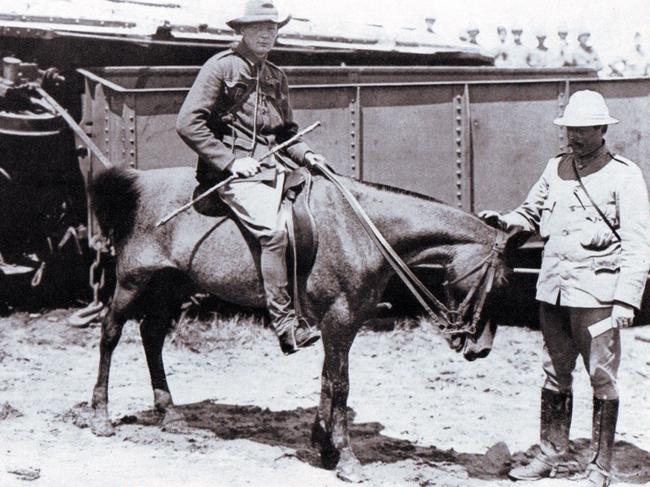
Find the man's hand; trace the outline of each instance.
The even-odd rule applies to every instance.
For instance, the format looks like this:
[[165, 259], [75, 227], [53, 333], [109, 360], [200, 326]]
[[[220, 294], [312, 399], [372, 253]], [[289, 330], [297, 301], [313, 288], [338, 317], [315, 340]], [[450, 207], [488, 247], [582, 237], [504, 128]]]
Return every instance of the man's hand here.
[[632, 323], [634, 318], [635, 311], [634, 307], [622, 302], [617, 302], [613, 305], [612, 312], [612, 323], [614, 328], [625, 328], [630, 327]]
[[326, 164], [326, 159], [323, 155], [312, 152], [307, 152], [304, 157], [305, 163], [308, 168], [310, 168], [317, 164]]
[[234, 175], [245, 177], [249, 177], [255, 175], [260, 169], [260, 163], [256, 160], [250, 157], [245, 157], [236, 159], [231, 165], [230, 170]]
[[499, 212], [491, 210], [486, 210], [479, 212], [478, 216], [482, 220], [487, 224], [493, 227], [498, 229], [505, 230], [507, 226], [505, 222], [503, 221]]

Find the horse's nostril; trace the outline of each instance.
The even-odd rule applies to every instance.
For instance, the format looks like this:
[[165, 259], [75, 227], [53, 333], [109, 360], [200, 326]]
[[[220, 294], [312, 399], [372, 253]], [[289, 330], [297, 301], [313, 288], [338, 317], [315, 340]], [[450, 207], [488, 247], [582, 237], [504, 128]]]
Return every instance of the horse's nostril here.
[[476, 360], [478, 357], [476, 354], [472, 353], [468, 353], [464, 355], [464, 357], [466, 360], [471, 362]]
[[485, 358], [490, 354], [491, 350], [491, 348], [485, 348], [483, 349], [477, 353], [476, 354], [476, 358]]

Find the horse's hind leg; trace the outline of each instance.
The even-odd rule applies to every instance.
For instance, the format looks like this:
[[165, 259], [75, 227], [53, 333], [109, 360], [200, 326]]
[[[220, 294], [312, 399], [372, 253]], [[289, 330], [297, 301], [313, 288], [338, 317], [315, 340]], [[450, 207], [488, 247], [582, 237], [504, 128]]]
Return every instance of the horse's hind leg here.
[[114, 428], [109, 420], [107, 407], [108, 401], [108, 385], [112, 354], [119, 341], [126, 318], [126, 311], [137, 295], [137, 289], [127, 289], [121, 286], [118, 282], [109, 311], [102, 323], [100, 345], [100, 355], [98, 375], [92, 398], [92, 407], [95, 412], [90, 426], [93, 433], [98, 436], [112, 436], [115, 432]]
[[141, 322], [140, 331], [144, 348], [154, 394], [154, 407], [163, 414], [162, 429], [169, 432], [180, 433], [187, 431], [188, 427], [181, 413], [175, 409], [170, 391], [167, 383], [162, 354], [164, 341], [172, 320], [171, 314], [163, 312], [157, 314], [149, 315]]

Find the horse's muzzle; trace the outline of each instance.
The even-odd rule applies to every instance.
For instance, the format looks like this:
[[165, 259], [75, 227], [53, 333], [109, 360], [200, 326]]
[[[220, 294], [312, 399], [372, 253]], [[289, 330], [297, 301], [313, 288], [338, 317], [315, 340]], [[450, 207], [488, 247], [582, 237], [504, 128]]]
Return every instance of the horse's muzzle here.
[[463, 355], [466, 360], [471, 361], [478, 359], [487, 357], [492, 349], [493, 341], [495, 336], [496, 328], [490, 321], [487, 321], [478, 334], [473, 336], [466, 336], [463, 345]]

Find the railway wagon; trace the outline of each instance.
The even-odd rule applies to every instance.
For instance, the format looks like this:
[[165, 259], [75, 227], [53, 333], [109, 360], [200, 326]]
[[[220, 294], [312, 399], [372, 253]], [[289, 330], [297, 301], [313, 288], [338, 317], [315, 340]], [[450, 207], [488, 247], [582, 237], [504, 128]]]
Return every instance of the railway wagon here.
[[[648, 119], [650, 79], [601, 79], [586, 77], [527, 79], [447, 79], [427, 81], [419, 74], [415, 80], [398, 71], [375, 82], [379, 69], [356, 82], [315, 83], [314, 68], [287, 68], [295, 117], [302, 127], [320, 119], [322, 127], [308, 136], [310, 143], [325, 154], [338, 172], [365, 181], [383, 183], [435, 197], [465, 210], [475, 212], [486, 208], [505, 210], [518, 204], [541, 172], [547, 159], [566, 148], [564, 129], [551, 123], [562, 112], [572, 91], [592, 88], [603, 93], [613, 114], [622, 121], [608, 132], [609, 147], [639, 163], [645, 174], [650, 177], [650, 123]], [[143, 169], [195, 164], [196, 158], [175, 133], [175, 118], [198, 69], [190, 67], [107, 67], [80, 71], [85, 79], [81, 125], [114, 164]], [[80, 161], [86, 177], [96, 169], [97, 163], [91, 155]], [[313, 82], [294, 83], [302, 78]]]
[[[465, 68], [475, 73], [475, 77], [438, 68], [400, 69], [374, 68], [318, 74], [317, 68], [288, 68], [295, 117], [302, 127], [321, 120], [322, 127], [307, 137], [311, 145], [325, 154], [338, 173], [366, 181], [386, 184], [435, 197], [470, 212], [486, 209], [508, 210], [520, 203], [551, 157], [566, 149], [565, 131], [551, 123], [562, 112], [572, 92], [583, 89], [597, 90], [606, 97], [611, 111], [622, 123], [611, 127], [607, 135], [609, 147], [637, 162], [650, 181], [650, 123], [646, 115], [649, 111], [650, 79], [597, 79], [584, 72], [557, 71], [556, 76], [505, 78], [494, 68]], [[113, 163], [119, 166], [147, 169], [195, 164], [196, 158], [175, 133], [176, 115], [197, 72], [198, 67], [107, 67], [78, 70], [85, 80], [81, 125]], [[541, 243], [532, 241], [525, 246], [516, 270], [525, 292], [514, 299], [516, 306], [533, 303], [533, 289], [540, 256]], [[101, 167], [90, 154], [81, 160], [82, 173], [88, 178]]]

